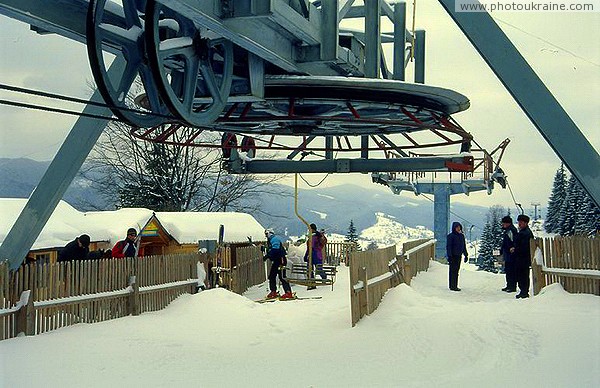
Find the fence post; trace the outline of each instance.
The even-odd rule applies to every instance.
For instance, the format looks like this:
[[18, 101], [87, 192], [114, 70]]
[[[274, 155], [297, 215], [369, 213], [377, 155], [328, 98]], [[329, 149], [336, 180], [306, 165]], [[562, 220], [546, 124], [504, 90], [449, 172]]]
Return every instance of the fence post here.
[[542, 266], [537, 263], [535, 256], [535, 250], [539, 247], [543, 256], [543, 248], [542, 239], [538, 238], [531, 242], [532, 260], [532, 269], [533, 291], [533, 295], [538, 295], [542, 288], [546, 287], [545, 276], [542, 270]]
[[129, 279], [129, 285], [131, 286], [132, 290], [129, 296], [128, 307], [128, 313], [131, 315], [136, 316], [140, 315], [139, 287], [135, 275], [131, 275]]
[[407, 255], [405, 260], [404, 258], [404, 265], [403, 267], [404, 271], [404, 275], [403, 275], [405, 283], [409, 286], [410, 286], [412, 277], [412, 272], [410, 260], [410, 255]]
[[33, 302], [33, 298], [30, 289], [22, 292], [19, 302], [21, 306], [16, 315], [16, 328], [17, 334], [23, 333], [27, 336], [35, 335], [35, 310]]

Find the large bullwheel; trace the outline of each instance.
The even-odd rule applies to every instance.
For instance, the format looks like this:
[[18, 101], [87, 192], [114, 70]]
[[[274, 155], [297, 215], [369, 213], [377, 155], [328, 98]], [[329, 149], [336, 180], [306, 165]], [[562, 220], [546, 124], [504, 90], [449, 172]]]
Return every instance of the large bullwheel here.
[[171, 10], [155, 0], [148, 0], [146, 7], [146, 46], [151, 69], [162, 97], [170, 110], [191, 126], [202, 126], [211, 123], [218, 118], [226, 105], [231, 87], [233, 71], [233, 44], [225, 39], [211, 39], [201, 36], [200, 30], [195, 27], [191, 21]]
[[[167, 116], [169, 112], [160, 97], [147, 62], [144, 38], [144, 24], [137, 6], [138, 0], [122, 0], [121, 5], [109, 0], [91, 0], [88, 9], [86, 32], [88, 55], [92, 72], [98, 88], [106, 103], [110, 105], [113, 113], [122, 120], [133, 126], [140, 127], [152, 127], [168, 121]], [[116, 80], [110, 81], [107, 72], [108, 68], [104, 50], [123, 55], [126, 61], [126, 65], [122, 75]]]

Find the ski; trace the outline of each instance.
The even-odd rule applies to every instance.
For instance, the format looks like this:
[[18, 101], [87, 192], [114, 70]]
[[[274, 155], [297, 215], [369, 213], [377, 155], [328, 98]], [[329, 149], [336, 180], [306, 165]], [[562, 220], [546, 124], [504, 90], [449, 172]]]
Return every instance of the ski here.
[[322, 299], [322, 296], [304, 297], [299, 297], [294, 294], [294, 298], [288, 298], [282, 299], [281, 297], [271, 298], [265, 298], [257, 300], [255, 300], [255, 302], [260, 303], [264, 303], [278, 301], [284, 301], [301, 300], [318, 299]]

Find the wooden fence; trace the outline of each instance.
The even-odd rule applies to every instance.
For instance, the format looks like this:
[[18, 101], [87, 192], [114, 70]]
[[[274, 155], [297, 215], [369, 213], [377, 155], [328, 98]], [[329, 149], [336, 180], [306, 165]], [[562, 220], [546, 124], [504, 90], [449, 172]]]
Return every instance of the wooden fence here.
[[337, 266], [341, 263], [348, 265], [350, 257], [352, 252], [356, 251], [356, 244], [348, 242], [328, 242], [325, 246], [325, 257], [324, 264]]
[[50, 264], [31, 264], [21, 266], [17, 272], [9, 272], [7, 263], [0, 264], [0, 340], [14, 337], [20, 332], [30, 335], [38, 334], [75, 324], [97, 322], [129, 315], [137, 315], [143, 312], [160, 310], [183, 293], [195, 293], [198, 286], [198, 265], [205, 265], [209, 256], [205, 254], [185, 254], [138, 258], [94, 260], [65, 262]]
[[350, 263], [350, 286], [352, 327], [365, 315], [369, 315], [376, 310], [388, 289], [396, 286], [401, 283], [410, 284], [410, 279], [420, 271], [428, 269], [429, 261], [434, 258], [435, 246], [435, 240], [428, 240], [415, 246], [415, 242], [406, 243], [403, 247], [404, 255], [397, 255], [395, 246], [375, 250], [352, 253]]
[[246, 247], [240, 247], [236, 248], [236, 265], [231, 269], [230, 284], [230, 290], [239, 294], [241, 294], [251, 287], [262, 283], [266, 281], [265, 263], [263, 260], [263, 254], [259, 247], [253, 246], [248, 246]]
[[[574, 293], [585, 293], [600, 295], [600, 238], [589, 238], [577, 236], [568, 237], [538, 238], [532, 242], [532, 271], [534, 295], [538, 294], [542, 288], [549, 284], [560, 283], [567, 292]], [[536, 262], [535, 251], [539, 246], [542, 256]]]
[[420, 240], [410, 241], [403, 244], [403, 251], [404, 265], [403, 270], [404, 280], [406, 284], [410, 285], [412, 278], [422, 271], [427, 271], [429, 267], [429, 261], [435, 258], [435, 240], [421, 239]]

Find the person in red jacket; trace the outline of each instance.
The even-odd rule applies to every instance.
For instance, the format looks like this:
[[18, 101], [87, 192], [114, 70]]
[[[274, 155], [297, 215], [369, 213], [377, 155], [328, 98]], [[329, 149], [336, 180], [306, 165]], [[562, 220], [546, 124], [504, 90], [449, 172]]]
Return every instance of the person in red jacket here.
[[118, 241], [112, 249], [112, 258], [137, 257], [143, 256], [143, 248], [139, 247], [137, 236], [137, 232], [135, 228], [129, 228], [127, 232], [127, 236], [125, 240]]

